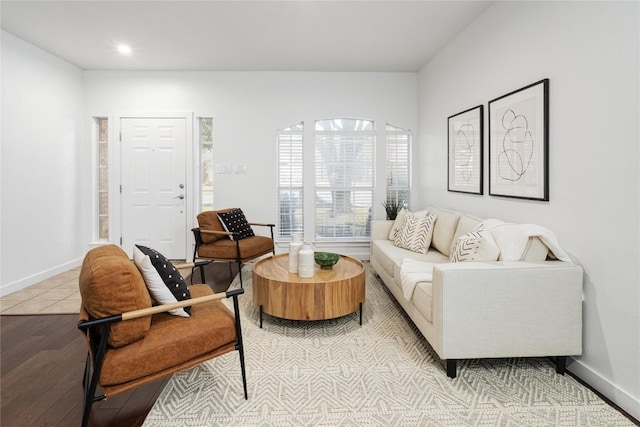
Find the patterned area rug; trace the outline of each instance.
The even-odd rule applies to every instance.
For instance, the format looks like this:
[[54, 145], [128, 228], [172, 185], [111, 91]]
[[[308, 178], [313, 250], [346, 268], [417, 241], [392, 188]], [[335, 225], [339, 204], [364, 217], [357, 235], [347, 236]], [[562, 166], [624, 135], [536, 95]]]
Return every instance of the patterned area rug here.
[[461, 361], [457, 379], [448, 378], [440, 360], [367, 265], [366, 292], [362, 327], [358, 322], [358, 313], [333, 320], [314, 322], [290, 321], [264, 316], [263, 329], [259, 329], [259, 311], [252, 305], [251, 268], [243, 270], [245, 294], [240, 297], [248, 383], [249, 400], [244, 400], [238, 354], [233, 352], [174, 375], [148, 415], [143, 426], [207, 426], [222, 425], [245, 426], [419, 426], [629, 426], [633, 424], [592, 392], [570, 377], [557, 375], [552, 363], [544, 358], [471, 360]]

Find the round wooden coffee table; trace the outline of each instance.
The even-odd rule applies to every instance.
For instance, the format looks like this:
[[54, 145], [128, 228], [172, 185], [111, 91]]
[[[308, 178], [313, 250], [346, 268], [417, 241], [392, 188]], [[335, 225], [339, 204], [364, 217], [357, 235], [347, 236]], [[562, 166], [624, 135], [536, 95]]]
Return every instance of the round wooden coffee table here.
[[262, 327], [262, 312], [276, 317], [293, 320], [323, 320], [337, 318], [360, 310], [360, 324], [362, 324], [362, 304], [365, 299], [365, 281], [364, 266], [362, 262], [354, 258], [342, 255], [332, 269], [322, 269], [316, 264], [314, 277], [308, 278], [301, 278], [297, 274], [288, 272], [288, 254], [280, 254], [261, 260], [255, 264], [253, 270], [253, 299], [255, 306], [260, 307], [260, 327]]

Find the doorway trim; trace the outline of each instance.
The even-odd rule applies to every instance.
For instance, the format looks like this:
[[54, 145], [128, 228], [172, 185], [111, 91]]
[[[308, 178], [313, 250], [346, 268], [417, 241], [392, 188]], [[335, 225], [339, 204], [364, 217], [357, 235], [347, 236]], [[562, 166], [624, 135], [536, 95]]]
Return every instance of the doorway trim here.
[[[184, 119], [186, 124], [185, 129], [185, 153], [186, 193], [187, 201], [185, 205], [186, 213], [186, 225], [185, 252], [187, 261], [193, 250], [194, 239], [190, 231], [197, 207], [196, 190], [198, 186], [198, 179], [196, 172], [194, 150], [194, 112], [188, 111], [159, 111], [137, 110], [122, 110], [114, 112], [113, 137], [109, 149], [109, 214], [113, 219], [112, 223], [113, 229], [110, 237], [112, 242], [120, 247], [122, 235], [122, 214], [123, 210], [121, 189], [122, 183], [122, 156], [121, 133], [121, 120], [129, 118], [171, 118]], [[131, 256], [132, 248], [122, 248]]]

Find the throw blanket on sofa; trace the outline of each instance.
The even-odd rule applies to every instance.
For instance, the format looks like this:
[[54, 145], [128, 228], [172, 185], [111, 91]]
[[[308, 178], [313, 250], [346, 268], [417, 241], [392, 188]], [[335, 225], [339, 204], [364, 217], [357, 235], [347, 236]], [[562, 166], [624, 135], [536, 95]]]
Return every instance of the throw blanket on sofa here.
[[483, 222], [492, 233], [497, 243], [501, 253], [501, 260], [508, 261], [521, 261], [531, 237], [538, 237], [547, 247], [557, 259], [565, 262], [572, 263], [571, 258], [561, 249], [553, 232], [541, 226], [534, 224], [520, 224], [506, 223], [497, 219], [490, 219]]
[[411, 300], [415, 287], [420, 282], [432, 282], [433, 263], [422, 262], [407, 258], [402, 261], [400, 272], [402, 288], [405, 299]]

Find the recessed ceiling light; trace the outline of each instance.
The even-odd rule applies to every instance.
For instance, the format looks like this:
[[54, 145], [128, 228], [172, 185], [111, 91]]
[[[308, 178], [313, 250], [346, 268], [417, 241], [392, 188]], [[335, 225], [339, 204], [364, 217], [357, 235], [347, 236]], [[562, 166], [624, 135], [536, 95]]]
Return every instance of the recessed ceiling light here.
[[129, 45], [121, 44], [117, 46], [118, 53], [119, 52], [123, 55], [130, 55], [132, 52], [132, 50], [130, 46]]

